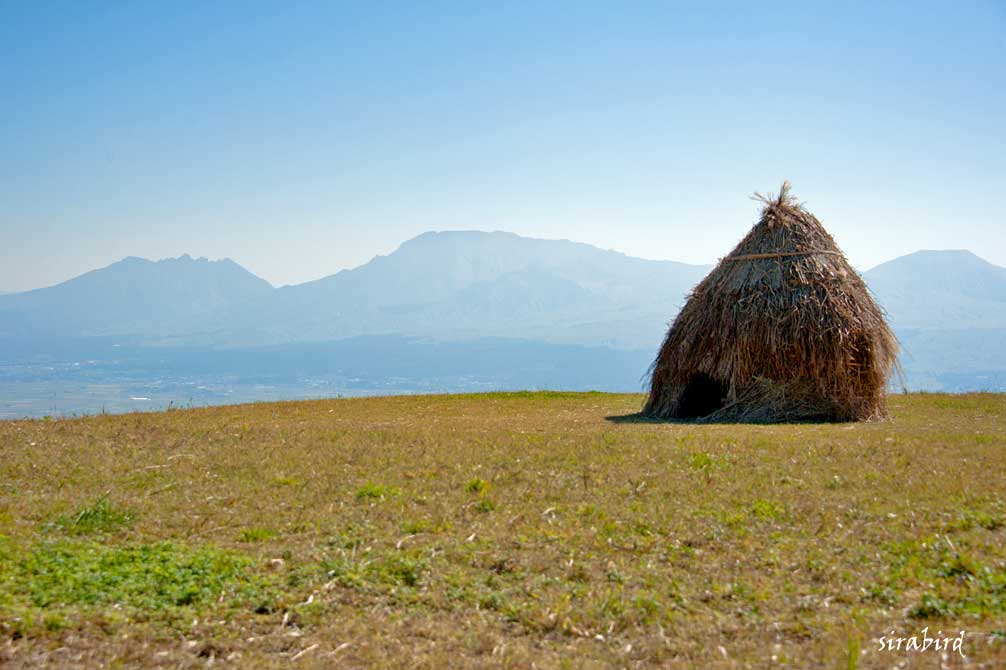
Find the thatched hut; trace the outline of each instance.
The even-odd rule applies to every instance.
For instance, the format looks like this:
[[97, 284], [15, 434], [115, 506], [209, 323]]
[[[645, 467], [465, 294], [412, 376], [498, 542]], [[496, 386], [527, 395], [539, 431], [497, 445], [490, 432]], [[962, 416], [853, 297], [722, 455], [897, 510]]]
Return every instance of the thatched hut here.
[[642, 413], [651, 417], [713, 421], [766, 422], [811, 420], [842, 421], [878, 418], [886, 415], [885, 386], [896, 365], [898, 343], [866, 286], [819, 221], [791, 197], [786, 182], [777, 197], [756, 196], [765, 203], [760, 220], [739, 244], [697, 285], [671, 327], [653, 364], [650, 395]]

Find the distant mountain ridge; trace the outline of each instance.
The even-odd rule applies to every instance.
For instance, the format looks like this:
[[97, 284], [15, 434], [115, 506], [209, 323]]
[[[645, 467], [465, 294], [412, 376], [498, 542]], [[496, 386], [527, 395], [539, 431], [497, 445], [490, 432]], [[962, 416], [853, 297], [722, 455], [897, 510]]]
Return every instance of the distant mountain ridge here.
[[[640, 259], [572, 241], [532, 239], [505, 232], [454, 231], [425, 233], [404, 243], [392, 253], [314, 281], [277, 289], [230, 260], [212, 261], [185, 256], [155, 262], [133, 257], [48, 288], [0, 296], [0, 337], [69, 337], [126, 336], [152, 345], [244, 347], [332, 341], [361, 336], [395, 335], [450, 340], [501, 337], [556, 344], [654, 351], [689, 292], [712, 266]], [[914, 378], [928, 380], [957, 371], [1006, 371], [1006, 270], [963, 250], [921, 251], [888, 261], [862, 274], [906, 347], [905, 366]]]
[[227, 307], [261, 299], [274, 290], [268, 282], [252, 274], [230, 259], [215, 261], [185, 255], [178, 258], [152, 261], [136, 257], [128, 257], [107, 267], [89, 272], [54, 286], [0, 296], [0, 335], [35, 336], [166, 335], [186, 332], [196, 322]]
[[1006, 269], [988, 262], [967, 250], [930, 251], [925, 250], [903, 256], [879, 265], [865, 273], [864, 277], [874, 292], [880, 297], [892, 321], [902, 328], [941, 328], [954, 329], [977, 328], [1006, 328]]
[[[249, 309], [228, 311], [212, 330], [228, 342], [264, 344], [288, 341], [321, 341], [366, 334], [403, 334], [449, 338], [486, 336], [523, 337], [556, 343], [601, 344], [623, 348], [646, 346], [636, 333], [663, 327], [688, 292], [710, 267], [667, 261], [649, 261], [567, 240], [540, 240], [503, 232], [450, 231], [426, 233], [403, 243], [395, 252], [322, 279], [277, 290], [266, 302]], [[594, 322], [614, 319], [632, 323], [634, 327], [606, 333], [592, 332]], [[261, 322], [261, 313], [272, 315], [268, 323]], [[646, 293], [650, 299], [644, 303], [637, 298]]]
[[886, 310], [902, 347], [901, 361], [909, 388], [938, 390], [945, 389], [1006, 390], [1006, 269], [988, 262], [967, 250], [925, 251], [909, 254], [877, 266], [864, 274], [865, 279]]

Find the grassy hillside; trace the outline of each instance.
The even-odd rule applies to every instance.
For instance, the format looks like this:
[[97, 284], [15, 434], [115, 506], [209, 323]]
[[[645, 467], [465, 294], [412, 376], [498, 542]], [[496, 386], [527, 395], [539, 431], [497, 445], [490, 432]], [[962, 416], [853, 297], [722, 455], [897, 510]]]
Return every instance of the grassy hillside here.
[[[77, 419], [0, 422], [0, 667], [207, 667], [288, 668], [445, 667], [830, 667], [938, 667], [938, 653], [878, 652], [878, 636], [964, 631], [969, 667], [1000, 667], [1006, 651], [1006, 395], [894, 396], [892, 421], [864, 424], [772, 426], [687, 426], [633, 421], [642, 399], [633, 395], [521, 393], [493, 395], [404, 397], [252, 405]], [[950, 668], [964, 660], [948, 653]]]

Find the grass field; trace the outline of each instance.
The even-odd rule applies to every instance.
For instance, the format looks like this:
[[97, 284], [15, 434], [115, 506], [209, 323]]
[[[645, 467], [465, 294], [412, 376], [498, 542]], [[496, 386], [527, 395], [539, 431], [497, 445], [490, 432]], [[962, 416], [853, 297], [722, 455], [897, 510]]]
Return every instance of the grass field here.
[[[450, 668], [455, 667], [574, 668], [696, 667], [707, 668], [1006, 667], [1006, 395], [896, 395], [891, 421], [861, 424], [752, 426], [649, 423], [622, 417], [638, 410], [643, 398], [635, 395], [519, 393], [459, 396], [425, 396], [264, 404], [74, 419], [0, 422], [0, 667]], [[966, 630], [962, 653], [879, 651], [878, 637], [921, 635], [924, 627], [949, 637]]]

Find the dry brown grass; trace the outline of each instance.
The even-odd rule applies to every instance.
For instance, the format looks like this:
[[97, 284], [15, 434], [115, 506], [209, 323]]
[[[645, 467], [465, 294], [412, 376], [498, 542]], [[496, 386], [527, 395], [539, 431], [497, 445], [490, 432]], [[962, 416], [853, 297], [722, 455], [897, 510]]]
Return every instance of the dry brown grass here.
[[[367, 399], [265, 404], [65, 420], [0, 422], [0, 667], [125, 668], [270, 667], [807, 668], [939, 667], [939, 655], [879, 652], [874, 639], [889, 632], [966, 631], [967, 665], [949, 655], [948, 667], [1003, 667], [1006, 611], [1006, 397], [986, 394], [897, 396], [891, 400], [892, 421], [849, 424], [762, 426], [664, 424], [636, 419], [641, 396], [543, 393]], [[96, 591], [95, 560], [115, 579]]]

